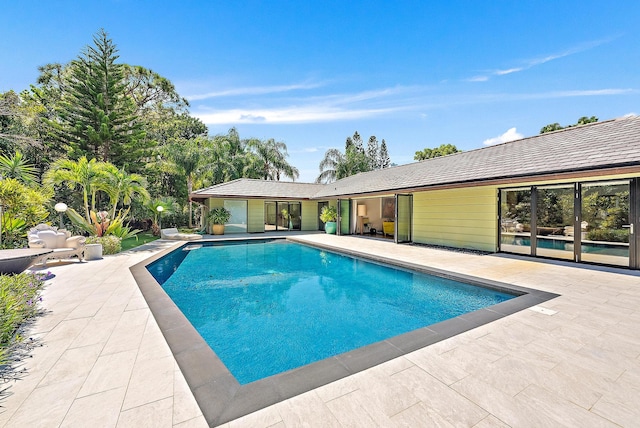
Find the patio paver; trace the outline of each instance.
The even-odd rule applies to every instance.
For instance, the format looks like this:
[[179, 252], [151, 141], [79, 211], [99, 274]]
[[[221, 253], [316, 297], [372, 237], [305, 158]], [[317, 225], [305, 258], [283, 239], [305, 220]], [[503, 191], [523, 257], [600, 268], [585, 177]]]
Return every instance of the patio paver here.
[[[521, 258], [504, 255], [479, 255], [408, 245], [397, 245], [386, 241], [319, 234], [295, 234], [296, 239], [333, 246], [556, 293], [562, 295], [541, 305], [550, 312], [528, 309], [300, 395], [223, 425], [227, 427], [368, 426], [466, 426], [471, 427], [598, 426], [635, 427], [640, 417], [640, 273], [635, 272]], [[42, 342], [25, 365], [29, 375], [11, 386], [11, 395], [0, 402], [0, 427], [40, 426], [145, 426], [206, 427], [206, 422], [128, 268], [176, 242], [159, 241], [140, 251], [133, 251], [91, 262], [52, 265], [47, 269], [55, 274], [43, 293], [43, 305], [49, 312], [34, 324], [31, 334]]]

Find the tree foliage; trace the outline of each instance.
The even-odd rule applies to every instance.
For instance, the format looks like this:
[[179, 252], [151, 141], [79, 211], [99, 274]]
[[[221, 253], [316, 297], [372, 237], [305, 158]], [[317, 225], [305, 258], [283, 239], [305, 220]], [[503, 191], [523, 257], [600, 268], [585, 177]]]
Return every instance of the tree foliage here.
[[34, 184], [37, 180], [37, 170], [34, 165], [28, 162], [24, 157], [20, 151], [16, 151], [13, 156], [0, 155], [0, 179], [7, 178], [13, 178], [27, 184]]
[[265, 180], [275, 180], [279, 181], [281, 177], [287, 177], [295, 181], [299, 176], [299, 172], [297, 168], [289, 164], [286, 159], [288, 156], [286, 143], [281, 142], [277, 142], [273, 139], [264, 140], [252, 139], [247, 142], [247, 147], [249, 151], [249, 161], [246, 170], [251, 175], [255, 174]]
[[558, 122], [546, 125], [540, 129], [540, 134], [551, 132], [563, 129], [583, 125], [585, 124], [598, 122], [599, 119], [595, 116], [588, 117], [584, 116], [579, 118], [575, 124], [565, 126], [561, 126]]
[[138, 160], [144, 148], [143, 139], [145, 133], [137, 116], [135, 101], [126, 93], [127, 87], [123, 65], [115, 62], [118, 58], [116, 46], [103, 29], [93, 37], [93, 44], [86, 47], [76, 59], [72, 61], [69, 67], [68, 81], [61, 87], [64, 91], [57, 106], [58, 120], [46, 120], [51, 127], [53, 137], [63, 142], [67, 146], [71, 159], [78, 159], [84, 156], [99, 159], [104, 162], [110, 162], [120, 167]]
[[328, 149], [319, 165], [320, 174], [316, 179], [316, 183], [329, 183], [362, 172], [386, 168], [390, 166], [391, 164], [385, 140], [380, 144], [375, 136], [370, 136], [365, 150], [360, 134], [356, 131], [352, 137], [347, 137], [345, 144], [345, 149], [344, 153], [337, 149]]
[[14, 240], [23, 235], [26, 229], [34, 226], [48, 217], [49, 212], [45, 207], [52, 195], [51, 191], [45, 188], [31, 186], [12, 178], [5, 179], [0, 179], [0, 205], [2, 205], [2, 214], [1, 221], [3, 240]]
[[435, 148], [426, 148], [420, 151], [416, 151], [414, 156], [414, 160], [420, 161], [437, 157], [439, 157], [461, 152], [455, 145], [449, 144], [442, 144]]
[[[130, 205], [133, 199], [137, 197], [143, 202], [150, 198], [145, 186], [146, 182], [144, 177], [134, 173], [130, 174], [110, 163], [82, 157], [77, 161], [66, 159], [60, 159], [54, 163], [45, 175], [45, 183], [51, 185], [63, 185], [73, 191], [79, 191], [82, 196], [82, 206], [84, 213], [84, 219], [91, 224], [91, 211], [97, 211], [97, 202], [109, 200], [111, 207], [111, 218], [116, 219], [116, 207], [122, 201], [124, 205]], [[100, 198], [100, 192], [104, 193], [108, 198]]]

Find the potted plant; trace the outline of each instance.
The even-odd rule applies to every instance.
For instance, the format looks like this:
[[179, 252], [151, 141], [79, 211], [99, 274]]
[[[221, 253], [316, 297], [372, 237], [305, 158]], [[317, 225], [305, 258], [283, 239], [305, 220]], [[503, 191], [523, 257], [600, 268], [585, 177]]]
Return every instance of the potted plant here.
[[338, 215], [337, 212], [337, 208], [334, 206], [324, 206], [321, 211], [320, 220], [325, 223], [325, 232], [329, 234], [336, 234], [337, 225], [336, 223]]
[[212, 209], [207, 215], [207, 219], [209, 223], [213, 224], [213, 235], [224, 235], [224, 226], [229, 220], [231, 216], [231, 212], [223, 207], [217, 207]]

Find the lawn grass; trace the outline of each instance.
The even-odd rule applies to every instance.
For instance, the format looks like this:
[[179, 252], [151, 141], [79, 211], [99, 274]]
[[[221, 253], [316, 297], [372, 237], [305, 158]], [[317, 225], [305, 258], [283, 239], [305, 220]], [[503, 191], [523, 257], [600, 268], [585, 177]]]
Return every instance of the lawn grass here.
[[147, 232], [142, 232], [134, 237], [123, 240], [121, 244], [121, 251], [125, 251], [158, 239], [160, 237], [152, 235], [151, 230]]

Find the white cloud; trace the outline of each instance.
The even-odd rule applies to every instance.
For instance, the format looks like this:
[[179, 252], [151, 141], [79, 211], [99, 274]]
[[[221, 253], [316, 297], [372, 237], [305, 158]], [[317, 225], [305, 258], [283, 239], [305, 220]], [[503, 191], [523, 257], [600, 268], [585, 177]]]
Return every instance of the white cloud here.
[[523, 70], [523, 68], [521, 67], [515, 67], [517, 68], [512, 68], [504, 70], [496, 70], [493, 74], [500, 76], [502, 75], [506, 75], [518, 72]]
[[266, 86], [245, 87], [241, 88], [234, 88], [186, 96], [189, 101], [193, 101], [214, 98], [251, 95], [264, 95], [278, 93], [288, 92], [296, 90], [304, 90], [315, 89], [324, 85], [321, 83], [298, 83], [298, 84]]
[[489, 80], [489, 76], [477, 76], [473, 77], [466, 79], [466, 81], [473, 82], [484, 82]]
[[[192, 114], [208, 125], [233, 124], [271, 124], [327, 122], [358, 119], [374, 117], [394, 112], [411, 110], [415, 108], [415, 102], [412, 98], [417, 93], [426, 89], [425, 87], [411, 86], [398, 86], [352, 93], [344, 93], [295, 98], [275, 99], [265, 99], [261, 104], [257, 104], [257, 100], [252, 100], [251, 105], [225, 108], [208, 108], [205, 102], [192, 108]], [[406, 94], [412, 95], [407, 99]]]
[[249, 124], [253, 123], [270, 124], [299, 123], [327, 122], [367, 118], [397, 111], [404, 110], [404, 108], [355, 109], [352, 110], [328, 106], [316, 105], [300, 107], [293, 106], [278, 108], [270, 108], [250, 110], [238, 109], [213, 111], [200, 113], [196, 112], [191, 113], [208, 125], [219, 124]]
[[635, 89], [629, 88], [604, 88], [606, 89], [584, 90], [577, 90], [557, 91], [534, 94], [523, 94], [522, 99], [548, 98], [562, 98], [571, 97], [594, 96], [619, 95], [630, 94], [639, 92]]
[[551, 61], [586, 51], [594, 48], [603, 44], [608, 43], [616, 38], [618, 36], [584, 43], [556, 54], [553, 54], [538, 58], [526, 60], [522, 66], [509, 68], [510, 69], [498, 69], [490, 71], [485, 75], [473, 77], [465, 80], [471, 82], [483, 82], [489, 80], [493, 76], [502, 76], [527, 70], [533, 67], [544, 64]]
[[496, 137], [485, 140], [483, 142], [484, 145], [493, 145], [502, 143], [512, 141], [523, 138], [523, 135], [518, 133], [515, 127], [509, 129], [504, 133]]
[[305, 147], [305, 148], [294, 150], [289, 151], [290, 154], [297, 153], [315, 153], [320, 151], [320, 148], [318, 147]]

